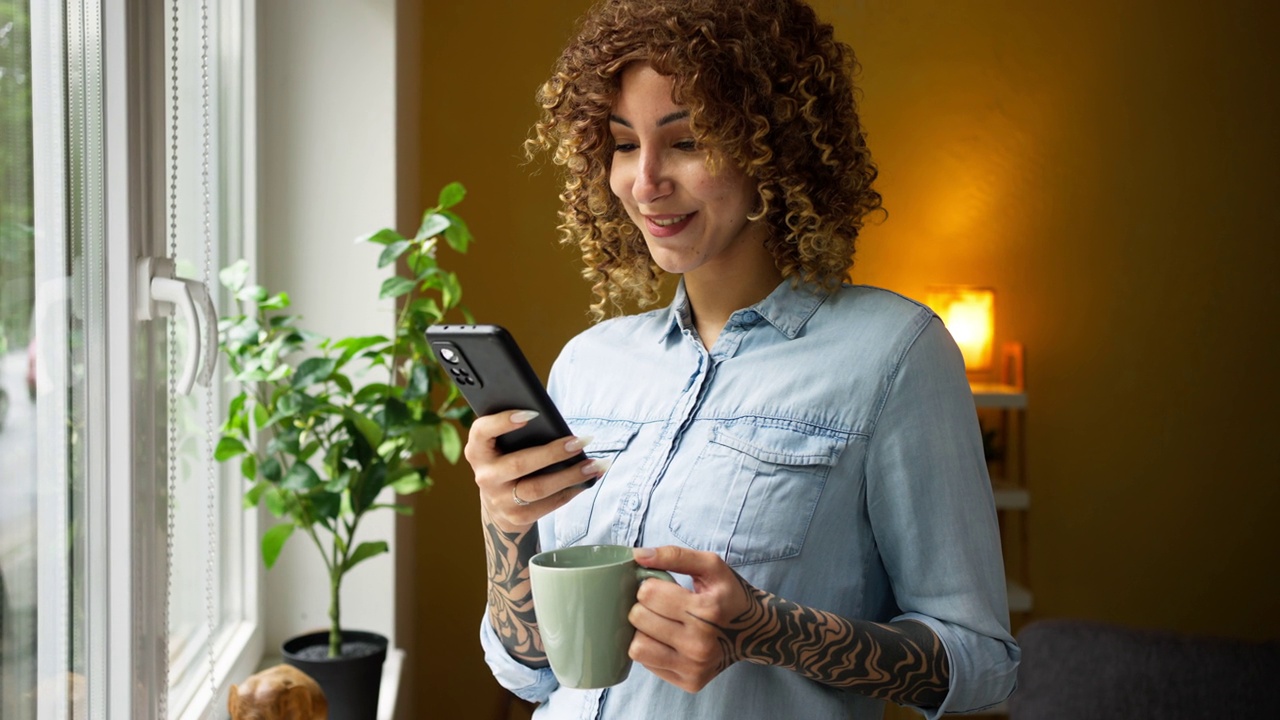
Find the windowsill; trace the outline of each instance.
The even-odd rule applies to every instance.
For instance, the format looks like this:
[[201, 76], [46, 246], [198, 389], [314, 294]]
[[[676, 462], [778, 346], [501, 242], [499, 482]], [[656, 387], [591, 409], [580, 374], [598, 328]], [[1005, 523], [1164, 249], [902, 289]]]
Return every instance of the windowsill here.
[[[398, 648], [389, 648], [383, 667], [382, 676], [379, 694], [378, 720], [393, 720], [397, 703], [405, 651]], [[264, 656], [257, 670], [261, 670], [274, 666], [283, 662], [282, 656], [276, 655]]]

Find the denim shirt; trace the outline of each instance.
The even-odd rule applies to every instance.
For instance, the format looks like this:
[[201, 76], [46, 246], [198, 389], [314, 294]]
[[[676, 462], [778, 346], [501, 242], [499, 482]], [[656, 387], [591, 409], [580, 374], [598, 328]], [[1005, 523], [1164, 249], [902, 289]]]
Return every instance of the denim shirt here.
[[[785, 281], [760, 303], [734, 313], [708, 353], [693, 326], [683, 284], [668, 309], [604, 321], [570, 341], [553, 367], [548, 388], [576, 435], [593, 435], [588, 455], [613, 458], [612, 468], [593, 487], [538, 523], [542, 549], [579, 544], [676, 545], [715, 552], [750, 583], [785, 599], [850, 618], [881, 622], [911, 619], [927, 624], [941, 638], [949, 661], [952, 686], [941, 708], [922, 709], [928, 717], [994, 705], [1012, 692], [1019, 651], [1010, 633], [998, 528], [973, 401], [958, 349], [938, 318], [927, 307], [882, 289], [846, 285], [832, 294]], [[670, 685], [635, 663], [626, 682], [604, 691], [561, 688], [549, 669], [533, 670], [510, 658], [486, 619], [480, 629], [487, 660], [501, 685], [539, 704], [539, 720], [663, 718], [775, 719], [880, 718], [883, 702], [810, 680], [791, 670], [740, 661], [693, 695]]]

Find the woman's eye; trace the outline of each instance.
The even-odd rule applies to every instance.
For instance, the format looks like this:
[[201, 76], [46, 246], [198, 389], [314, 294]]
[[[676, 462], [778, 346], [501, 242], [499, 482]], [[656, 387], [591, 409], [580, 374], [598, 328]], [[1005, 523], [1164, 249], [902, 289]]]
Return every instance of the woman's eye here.
[[696, 140], [689, 139], [677, 142], [675, 146], [677, 149], [685, 151], [695, 151], [700, 149]]
[[635, 150], [638, 146], [634, 143], [620, 142], [615, 142], [615, 152], [622, 153], [627, 153]]

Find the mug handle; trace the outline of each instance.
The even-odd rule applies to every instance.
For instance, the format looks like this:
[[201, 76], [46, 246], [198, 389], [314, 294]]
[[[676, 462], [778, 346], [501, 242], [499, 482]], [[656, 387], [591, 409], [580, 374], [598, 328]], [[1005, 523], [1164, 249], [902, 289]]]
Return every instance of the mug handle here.
[[676, 582], [672, 575], [665, 571], [637, 566], [636, 571], [637, 578], [642, 582], [648, 579], [659, 579], [674, 583]]

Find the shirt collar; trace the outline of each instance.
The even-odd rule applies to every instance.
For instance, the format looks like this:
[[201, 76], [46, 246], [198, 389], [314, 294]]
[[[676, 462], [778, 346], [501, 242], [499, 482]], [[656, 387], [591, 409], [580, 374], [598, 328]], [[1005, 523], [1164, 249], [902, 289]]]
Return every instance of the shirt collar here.
[[[729, 324], [753, 325], [757, 318], [762, 318], [789, 339], [795, 339], [829, 294], [817, 286], [802, 282], [795, 284], [789, 279], [784, 279], [768, 296], [751, 306], [737, 311], [730, 317]], [[693, 327], [691, 310], [683, 278], [679, 282], [673, 299], [668, 309], [668, 320], [660, 340], [665, 340], [672, 332], [680, 332]]]

